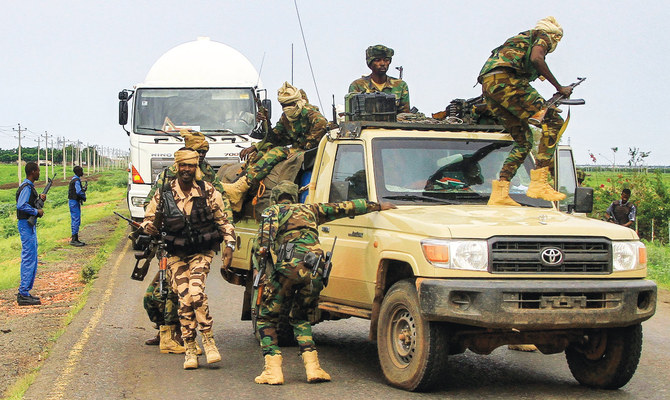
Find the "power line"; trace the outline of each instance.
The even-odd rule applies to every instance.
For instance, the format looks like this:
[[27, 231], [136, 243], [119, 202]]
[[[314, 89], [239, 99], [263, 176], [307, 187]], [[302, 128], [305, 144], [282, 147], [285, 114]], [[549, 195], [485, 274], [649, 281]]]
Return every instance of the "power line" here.
[[294, 4], [298, 20], [303, 41], [311, 73], [314, 85], [321, 110], [324, 110], [320, 97], [319, 91], [316, 83], [315, 76], [312, 66], [311, 59], [308, 50], [304, 33], [297, 4], [297, 0], [294, 0]]

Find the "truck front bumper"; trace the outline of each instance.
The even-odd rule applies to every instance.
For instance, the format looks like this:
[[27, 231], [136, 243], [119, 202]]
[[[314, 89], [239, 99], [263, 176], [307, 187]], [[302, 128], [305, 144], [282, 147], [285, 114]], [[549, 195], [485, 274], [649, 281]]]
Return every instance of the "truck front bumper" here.
[[657, 294], [657, 288], [655, 282], [639, 279], [613, 280], [482, 280], [436, 279], [420, 278], [416, 280], [422, 315], [429, 321], [442, 321], [487, 328], [520, 329], [551, 329], [617, 327], [635, 324], [648, 319], [655, 313]]

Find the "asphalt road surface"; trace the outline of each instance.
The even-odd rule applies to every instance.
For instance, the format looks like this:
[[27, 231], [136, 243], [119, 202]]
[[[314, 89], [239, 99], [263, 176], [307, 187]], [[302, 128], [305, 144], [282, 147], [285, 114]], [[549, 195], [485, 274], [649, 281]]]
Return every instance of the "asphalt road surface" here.
[[644, 340], [642, 357], [635, 376], [626, 386], [616, 391], [594, 390], [582, 387], [572, 378], [563, 354], [550, 355], [518, 352], [500, 348], [487, 357], [468, 352], [448, 358], [449, 370], [442, 387], [430, 393], [409, 393], [386, 385], [378, 363], [375, 343], [367, 341], [368, 321], [354, 318], [321, 323], [313, 328], [323, 368], [334, 378], [330, 383], [307, 384], [301, 359], [295, 347], [283, 348], [285, 385], [281, 386], [256, 385], [254, 379], [262, 370], [263, 360], [249, 321], [240, 321], [243, 288], [226, 283], [218, 272], [221, 261], [216, 259], [206, 285], [210, 308], [214, 321], [214, 336], [223, 358], [222, 362], [207, 366], [204, 356], [200, 357], [200, 369], [187, 371], [182, 369], [183, 355], [160, 354], [157, 347], [144, 346], [144, 340], [155, 334], [142, 306], [142, 296], [155, 269], [155, 264], [143, 283], [129, 279], [134, 261], [129, 245], [124, 245], [111, 256], [110, 261], [101, 271], [87, 303], [62, 335], [24, 398], [29, 399], [204, 399], [218, 398], [257, 399], [370, 399], [447, 398], [472, 399], [495, 398], [555, 399], [670, 399], [670, 341], [666, 340], [670, 318], [670, 304], [659, 301], [657, 315], [643, 324]]

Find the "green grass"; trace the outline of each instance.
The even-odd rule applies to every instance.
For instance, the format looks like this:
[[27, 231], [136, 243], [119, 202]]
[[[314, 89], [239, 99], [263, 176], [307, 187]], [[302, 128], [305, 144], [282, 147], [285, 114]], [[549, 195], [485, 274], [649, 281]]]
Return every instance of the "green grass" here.
[[[0, 163], [0, 184], [16, 183], [18, 187], [18, 169], [16, 164], [8, 164]], [[63, 167], [61, 163], [60, 165], [55, 165], [56, 180], [61, 181], [63, 180]], [[39, 187], [41, 182], [43, 187], [46, 182], [46, 166], [40, 166], [41, 174], [38, 183]], [[73, 176], [72, 167], [73, 166], [69, 165], [66, 168], [66, 179], [68, 180]], [[22, 166], [21, 173], [21, 181], [26, 178], [25, 173], [24, 166]], [[53, 176], [52, 168], [49, 165], [49, 177]], [[88, 175], [88, 169], [84, 166], [84, 171], [85, 175]]]
[[656, 243], [644, 242], [647, 248], [648, 258], [648, 277], [656, 282], [660, 286], [666, 289], [670, 289], [670, 246]]
[[[603, 185], [607, 186], [611, 185], [611, 181], [617, 181], [620, 174], [624, 179], [633, 177], [633, 172], [627, 171], [623, 172], [617, 171], [585, 171], [590, 176], [587, 176], [584, 182], [584, 186], [595, 187]], [[664, 183], [670, 185], [670, 172], [662, 174]], [[653, 176], [652, 172], [648, 173]], [[607, 182], [609, 178], [610, 182]]]

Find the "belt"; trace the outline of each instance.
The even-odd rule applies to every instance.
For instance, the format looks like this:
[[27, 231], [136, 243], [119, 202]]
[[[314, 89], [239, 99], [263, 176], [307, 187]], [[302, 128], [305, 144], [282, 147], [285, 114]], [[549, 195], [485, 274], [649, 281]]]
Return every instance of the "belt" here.
[[481, 76], [482, 81], [486, 79], [487, 80], [498, 74], [503, 74], [510, 75], [513, 73], [509, 71], [502, 69], [498, 69], [489, 72]]

